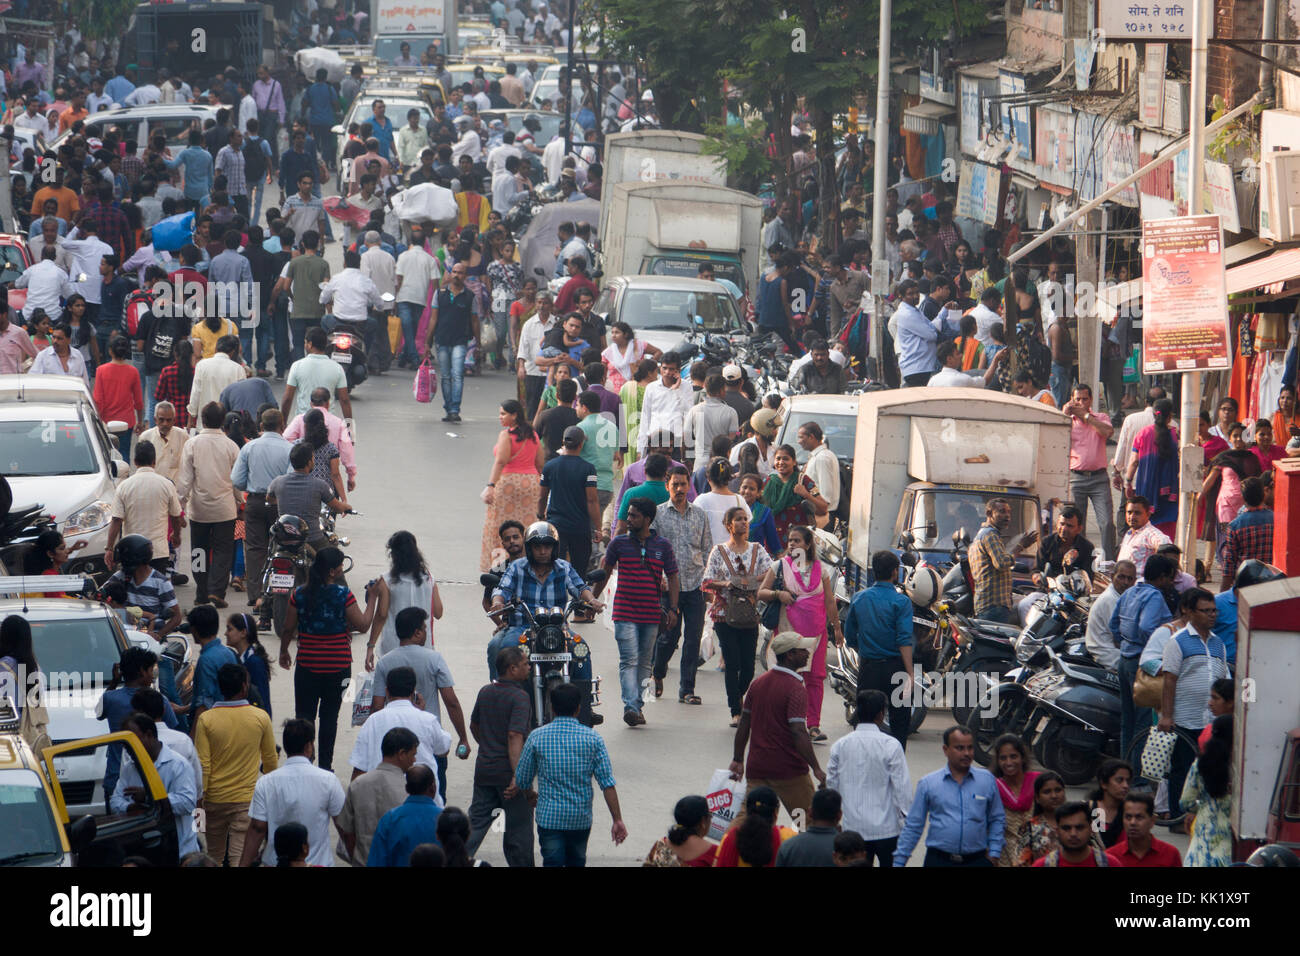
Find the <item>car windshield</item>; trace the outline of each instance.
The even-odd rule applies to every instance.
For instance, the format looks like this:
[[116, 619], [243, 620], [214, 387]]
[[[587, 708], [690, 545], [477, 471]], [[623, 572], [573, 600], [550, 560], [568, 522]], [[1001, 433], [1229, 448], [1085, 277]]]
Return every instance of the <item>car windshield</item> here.
[[375, 56], [382, 64], [394, 64], [401, 55], [400, 48], [403, 42], [410, 43], [410, 55], [417, 63], [430, 44], [434, 44], [436, 49], [441, 50], [442, 46], [442, 38], [425, 35], [420, 36], [397, 34], [388, 36], [380, 36], [375, 39], [374, 50]]
[[805, 464], [810, 453], [797, 443], [798, 430], [804, 423], [815, 422], [823, 429], [825, 443], [842, 461], [852, 462], [856, 438], [857, 415], [853, 415], [791, 410], [782, 428], [781, 442], [795, 445], [798, 465]]
[[[728, 280], [743, 291], [745, 287], [743, 272], [738, 263], [725, 260], [710, 260], [699, 257], [670, 257], [664, 256], [654, 258], [648, 271], [649, 274], [691, 278], [698, 278], [699, 266], [702, 261], [710, 261], [713, 265], [715, 278]], [[647, 272], [643, 264], [642, 273]]]
[[10, 478], [93, 474], [100, 470], [84, 426], [80, 421], [0, 421], [0, 474]]
[[10, 283], [17, 279], [24, 270], [22, 250], [17, 245], [0, 244], [0, 283]]
[[35, 772], [25, 769], [0, 770], [0, 866], [13, 865], [31, 865], [58, 860], [62, 855], [62, 848], [55, 819], [40, 778]]
[[[717, 293], [662, 289], [633, 289], [626, 292], [619, 310], [618, 319], [627, 323], [635, 329], [654, 330], [686, 330], [694, 327], [709, 332], [724, 332], [735, 328], [738, 323], [733, 299], [723, 291]], [[702, 323], [694, 322], [696, 317], [702, 319]]]
[[120, 648], [118, 634], [107, 615], [92, 617], [72, 617], [55, 620], [30, 620], [34, 653], [49, 690], [106, 687], [112, 678], [113, 666], [120, 659]]
[[[947, 550], [952, 547], [952, 534], [962, 529], [973, 538], [985, 519], [985, 508], [988, 501], [1000, 495], [994, 491], [956, 490], [925, 488], [917, 490], [910, 521], [902, 530], [912, 532], [918, 549]], [[1011, 523], [1003, 533], [1004, 540], [1008, 540], [1038, 526], [1037, 507], [1034, 499], [1011, 498]], [[1021, 553], [1027, 558], [1036, 554], [1036, 545]]]

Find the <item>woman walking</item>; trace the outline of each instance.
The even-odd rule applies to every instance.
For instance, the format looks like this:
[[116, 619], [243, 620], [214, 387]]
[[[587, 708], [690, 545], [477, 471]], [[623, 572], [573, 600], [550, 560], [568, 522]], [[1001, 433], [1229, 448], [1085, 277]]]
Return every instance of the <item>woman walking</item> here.
[[619, 392], [627, 438], [623, 448], [625, 467], [638, 459], [638, 443], [639, 423], [645, 390], [649, 383], [654, 380], [658, 372], [658, 365], [653, 359], [645, 358], [636, 365], [632, 380], [624, 383]]
[[1029, 867], [1037, 860], [1060, 847], [1055, 822], [1055, 811], [1066, 801], [1066, 789], [1062, 778], [1055, 771], [1045, 771], [1038, 774], [1033, 783], [1033, 796], [1032, 813], [1021, 830], [1018, 845], [1004, 844], [1004, 855], [1013, 849], [1017, 867]]
[[[411, 532], [403, 530], [395, 533], [388, 539], [387, 546], [390, 562], [389, 573], [375, 580], [379, 597], [366, 654], [366, 670], [374, 671], [376, 659], [375, 649], [378, 644], [378, 656], [382, 656], [397, 647], [399, 642], [395, 623], [397, 615], [403, 610], [412, 607], [428, 610], [431, 621], [442, 618], [443, 606], [437, 586], [420, 551], [415, 537]], [[432, 626], [430, 626], [429, 647], [433, 644]]]
[[749, 539], [762, 544], [771, 556], [781, 552], [781, 543], [776, 528], [771, 509], [760, 500], [762, 488], [762, 479], [756, 472], [743, 474], [739, 483], [739, 492], [751, 509]]
[[1185, 859], [1185, 867], [1225, 867], [1231, 865], [1233, 840], [1230, 826], [1231, 804], [1231, 752], [1233, 736], [1233, 714], [1224, 714], [1214, 719], [1209, 740], [1189, 773], [1181, 794], [1181, 803], [1188, 816], [1187, 825], [1193, 835]]
[[482, 537], [480, 569], [486, 571], [491, 567], [491, 551], [500, 545], [498, 530], [506, 520], [518, 520], [526, 526], [535, 519], [540, 489], [540, 471], [545, 461], [543, 449], [536, 433], [526, 419], [523, 407], [517, 400], [511, 399], [501, 403], [499, 415], [501, 430], [494, 448], [494, 461], [489, 480], [482, 495], [487, 510]]
[[[779, 601], [782, 606], [776, 633], [792, 630], [804, 637], [818, 637], [818, 643], [804, 676], [808, 699], [807, 719], [810, 736], [814, 742], [824, 742], [828, 739], [819, 726], [826, 674], [827, 622], [831, 622], [831, 629], [837, 646], [843, 646], [844, 640], [837, 611], [832, 570], [817, 559], [813, 532], [805, 525], [790, 528], [787, 553], [763, 578], [758, 595], [760, 600]], [[782, 579], [779, 587], [776, 582], [778, 572]]]
[[1151, 502], [1153, 509], [1150, 520], [1160, 531], [1173, 538], [1177, 519], [1179, 483], [1178, 432], [1176, 425], [1172, 425], [1173, 407], [1171, 400], [1161, 398], [1152, 405], [1154, 422], [1140, 430], [1134, 440], [1133, 449], [1134, 456], [1130, 461], [1125, 478], [1128, 496], [1141, 495]]
[[758, 586], [772, 567], [772, 560], [763, 546], [748, 541], [749, 518], [745, 508], [733, 507], [724, 515], [724, 523], [729, 535], [728, 540], [712, 548], [706, 565], [704, 580], [701, 586], [712, 598], [709, 612], [724, 660], [724, 679], [733, 728], [738, 725], [744, 695], [752, 681], [758, 634], [757, 601]]
[[822, 516], [828, 512], [829, 506], [809, 476], [799, 474], [796, 467], [796, 453], [793, 446], [786, 444], [777, 449], [774, 461], [774, 471], [763, 488], [762, 500], [772, 511], [778, 535], [784, 547], [788, 545], [787, 536], [791, 527], [802, 524], [811, 517], [804, 503], [811, 505], [813, 515]]
[[495, 367], [501, 370], [514, 354], [513, 341], [509, 324], [509, 314], [512, 303], [517, 299], [523, 278], [522, 266], [515, 260], [515, 241], [508, 239], [501, 242], [496, 257], [486, 268], [486, 275], [491, 287], [492, 322], [497, 333], [498, 341], [495, 357]]
[[315, 722], [317, 729], [316, 762], [321, 769], [331, 770], [339, 714], [345, 686], [351, 675], [352, 658], [350, 632], [367, 632], [371, 627], [378, 596], [374, 588], [367, 586], [365, 611], [361, 610], [349, 588], [341, 583], [345, 572], [343, 551], [329, 545], [318, 551], [308, 573], [307, 583], [293, 592], [287, 610], [281, 639], [280, 666], [287, 670], [294, 666], [291, 651], [294, 640], [299, 642], [297, 666], [294, 672], [295, 717]]
[[246, 613], [234, 613], [227, 618], [226, 643], [236, 654], [239, 661], [248, 671], [250, 686], [257, 696], [251, 702], [263, 709], [268, 715], [272, 714], [270, 696], [271, 661], [268, 653], [259, 638], [256, 617]]
[[999, 857], [999, 866], [1013, 867], [1023, 865], [1016, 850], [1020, 845], [1023, 830], [1028, 825], [1035, 802], [1036, 784], [1039, 773], [1028, 769], [1030, 765], [1030, 753], [1023, 740], [1014, 734], [1003, 734], [995, 742], [993, 748], [994, 760], [992, 770], [1005, 812], [1004, 847], [1008, 850]]
[[702, 796], [692, 795], [680, 798], [674, 809], [675, 822], [666, 835], [654, 844], [642, 865], [648, 867], [713, 867], [718, 846], [706, 839], [712, 817], [707, 800]]
[[168, 402], [174, 407], [175, 417], [175, 426], [185, 430], [190, 426], [188, 407], [194, 374], [194, 369], [197, 361], [195, 348], [192, 339], [182, 339], [175, 344], [174, 351], [175, 361], [160, 371], [154, 390], [154, 398], [156, 402]]
[[717, 545], [726, 541], [730, 535], [724, 525], [724, 517], [733, 508], [741, 508], [752, 518], [751, 508], [742, 495], [732, 492], [729, 487], [732, 476], [730, 463], [724, 458], [715, 458], [707, 465], [706, 476], [710, 487], [710, 491], [697, 497], [694, 504], [706, 513], [709, 521], [713, 544]]

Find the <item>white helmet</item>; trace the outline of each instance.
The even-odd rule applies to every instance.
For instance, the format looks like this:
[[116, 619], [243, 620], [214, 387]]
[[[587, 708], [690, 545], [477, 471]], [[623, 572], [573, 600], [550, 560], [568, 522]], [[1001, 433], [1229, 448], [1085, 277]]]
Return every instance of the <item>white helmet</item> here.
[[942, 580], [935, 569], [927, 565], [914, 567], [904, 583], [904, 587], [909, 597], [914, 605], [921, 608], [927, 608], [942, 594]]

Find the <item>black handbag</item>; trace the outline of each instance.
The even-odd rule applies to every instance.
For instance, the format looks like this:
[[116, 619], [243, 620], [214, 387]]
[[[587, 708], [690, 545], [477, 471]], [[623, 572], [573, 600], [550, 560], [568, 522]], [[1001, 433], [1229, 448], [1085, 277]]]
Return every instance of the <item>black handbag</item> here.
[[[760, 622], [767, 630], [775, 632], [779, 624], [782, 605], [779, 600], [764, 601], [760, 609]], [[783, 561], [778, 560], [776, 575], [772, 589], [778, 592], [784, 589], [783, 570]]]

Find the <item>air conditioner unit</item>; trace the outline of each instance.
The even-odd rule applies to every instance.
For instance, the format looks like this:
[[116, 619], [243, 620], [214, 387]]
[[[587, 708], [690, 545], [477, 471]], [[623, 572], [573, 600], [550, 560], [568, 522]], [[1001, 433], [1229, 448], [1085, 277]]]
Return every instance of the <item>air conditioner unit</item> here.
[[1300, 150], [1284, 150], [1263, 154], [1263, 167], [1260, 224], [1259, 237], [1279, 242], [1288, 242], [1300, 237]]

